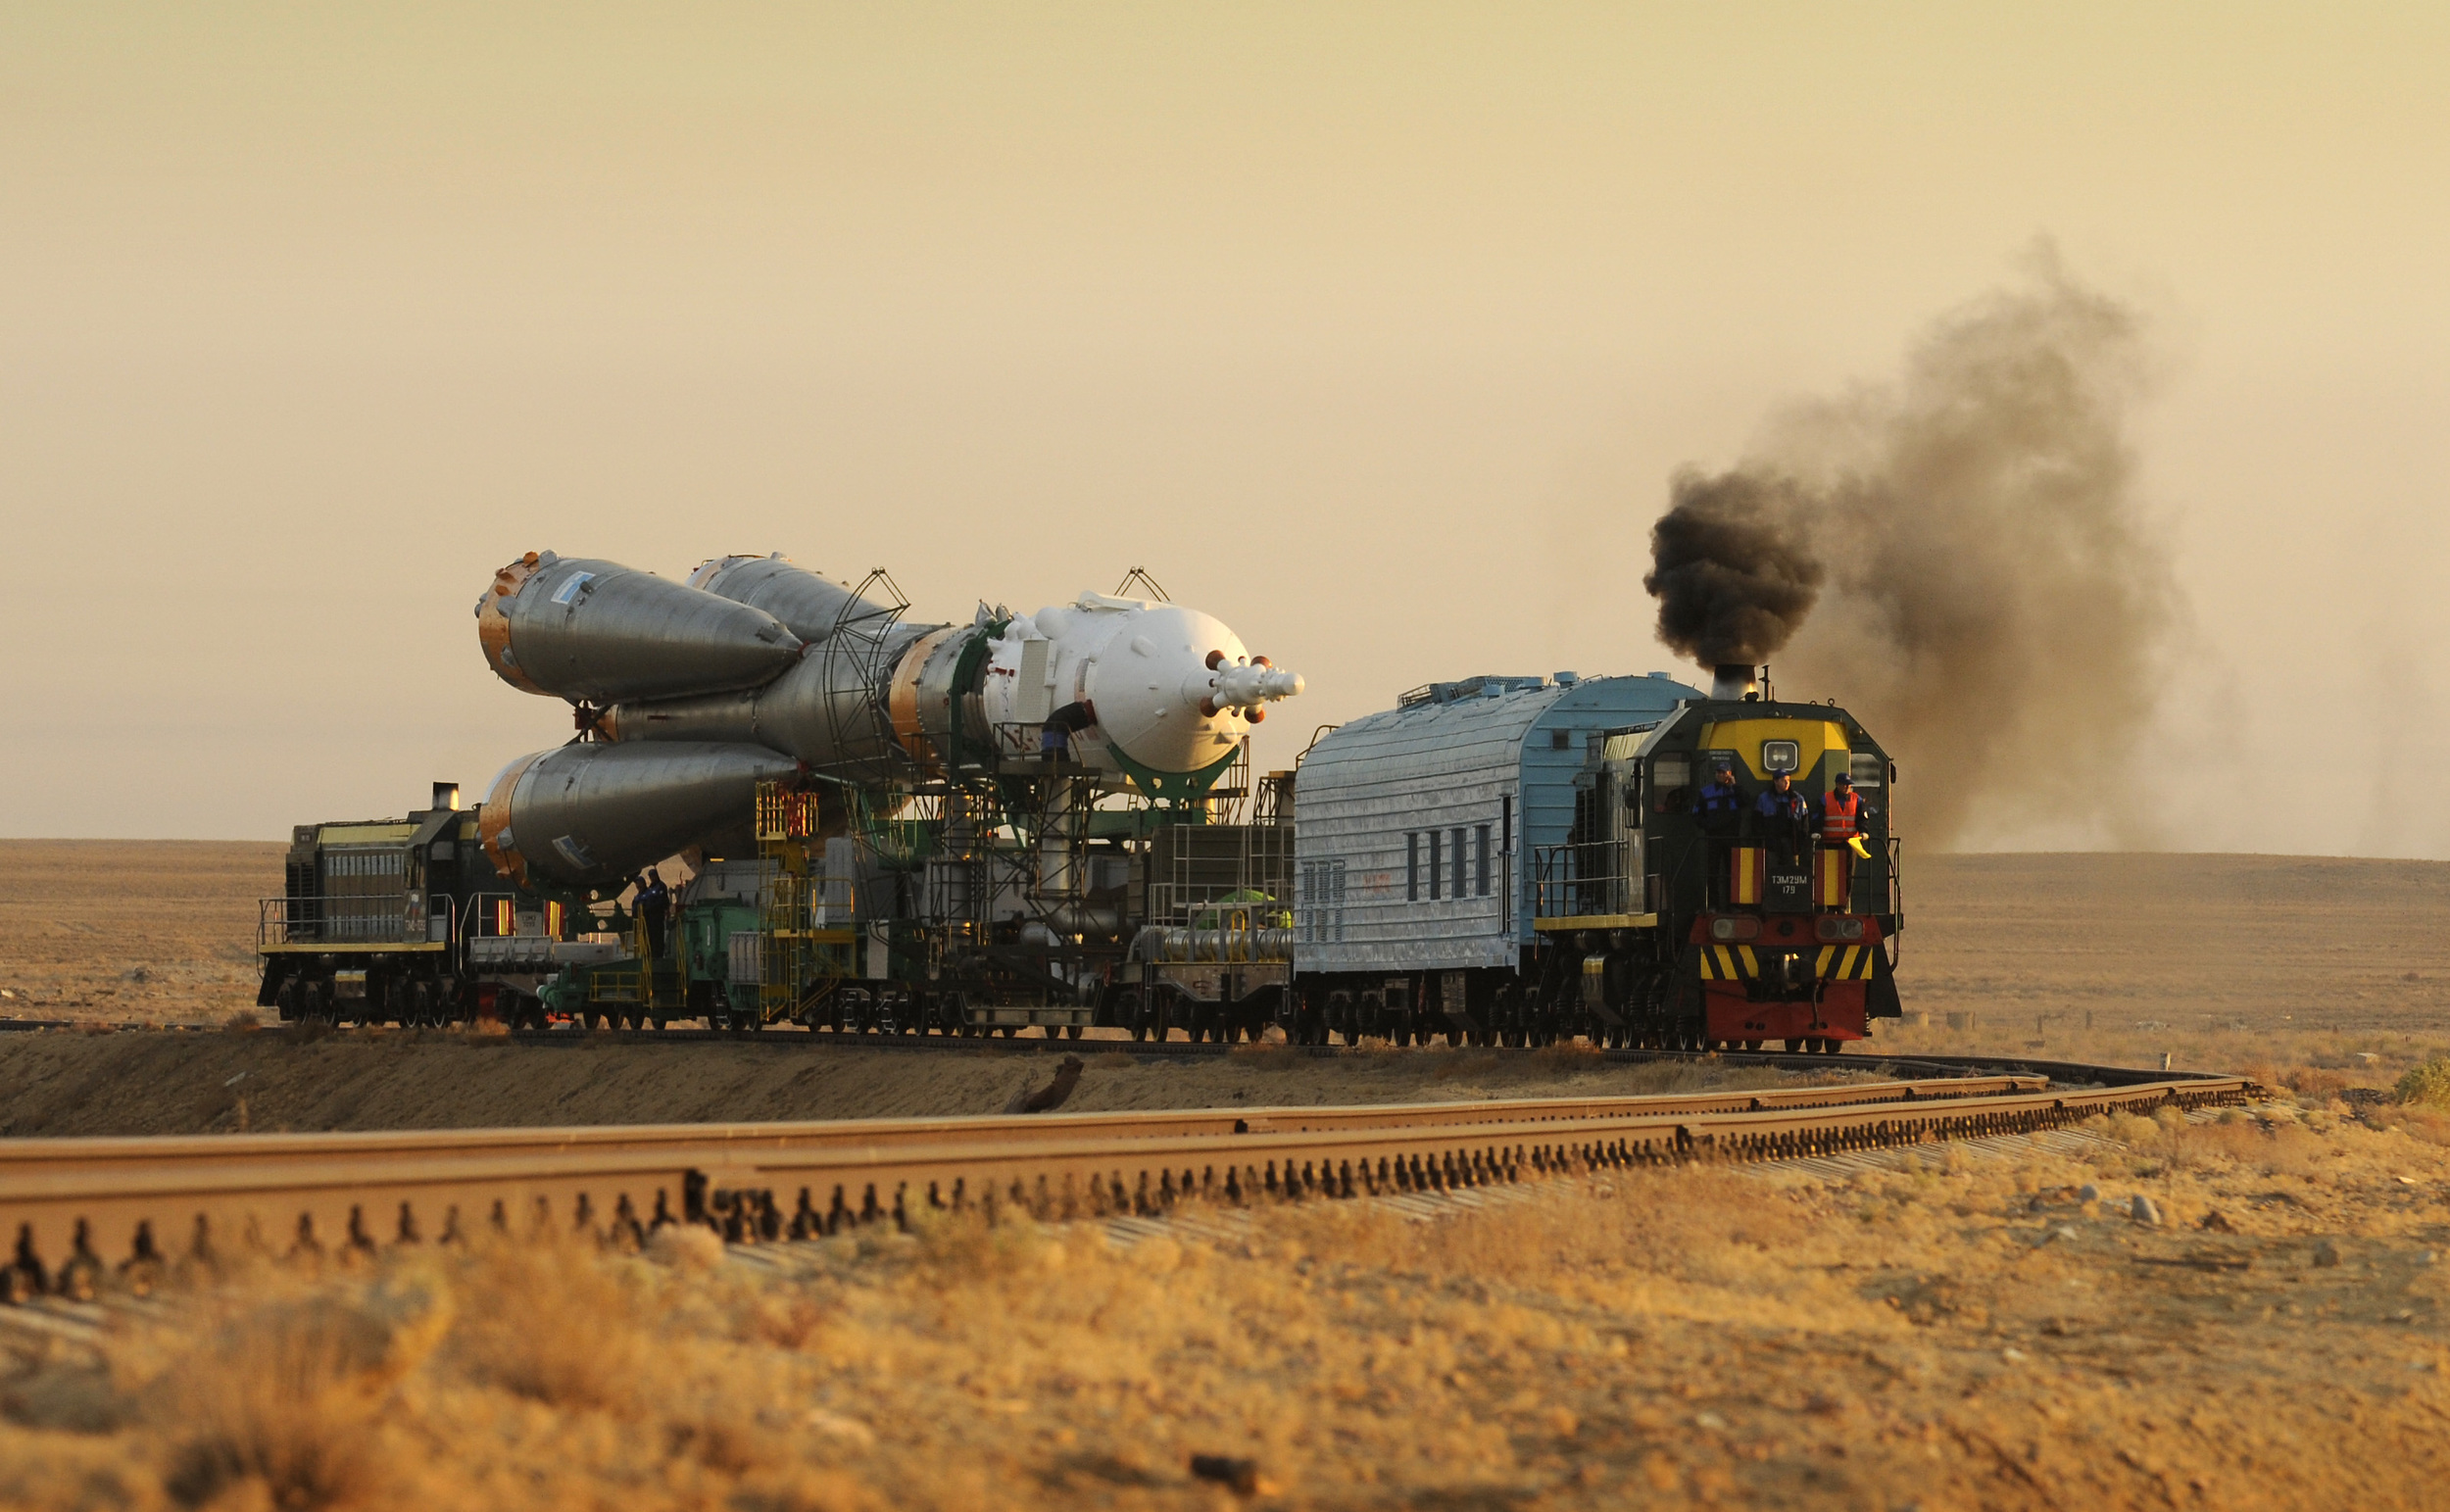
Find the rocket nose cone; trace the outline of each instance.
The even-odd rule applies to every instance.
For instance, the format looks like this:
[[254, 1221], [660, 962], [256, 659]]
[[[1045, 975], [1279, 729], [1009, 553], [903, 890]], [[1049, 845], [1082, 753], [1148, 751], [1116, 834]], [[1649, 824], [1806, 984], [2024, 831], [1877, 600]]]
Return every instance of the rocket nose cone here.
[[1211, 615], [1169, 604], [1138, 614], [1127, 637], [1100, 662], [1094, 702], [1099, 724], [1106, 740], [1134, 763], [1171, 776], [1202, 771], [1230, 754], [1243, 733], [1243, 723], [1207, 700], [1214, 676], [1209, 658], [1228, 665], [1248, 655], [1238, 635]]

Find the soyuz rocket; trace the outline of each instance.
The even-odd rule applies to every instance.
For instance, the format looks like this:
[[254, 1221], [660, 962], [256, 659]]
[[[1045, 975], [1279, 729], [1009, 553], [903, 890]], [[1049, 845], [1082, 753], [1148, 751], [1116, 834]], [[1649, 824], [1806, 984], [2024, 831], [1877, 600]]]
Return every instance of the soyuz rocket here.
[[639, 868], [694, 845], [721, 854], [746, 851], [756, 784], [804, 775], [883, 790], [1038, 769], [1047, 721], [1085, 723], [1070, 739], [1070, 755], [1103, 787], [1175, 794], [1204, 789], [1268, 704], [1302, 692], [1302, 678], [1249, 654], [1239, 636], [1212, 615], [1169, 603], [1083, 592], [1074, 602], [1005, 618], [983, 608], [970, 624], [920, 625], [779, 556], [710, 559], [681, 584], [612, 562], [532, 551], [502, 568], [474, 607], [485, 660], [512, 687], [571, 702], [587, 739], [514, 759], [490, 784], [477, 817], [482, 845], [498, 870], [521, 884], [614, 890]]

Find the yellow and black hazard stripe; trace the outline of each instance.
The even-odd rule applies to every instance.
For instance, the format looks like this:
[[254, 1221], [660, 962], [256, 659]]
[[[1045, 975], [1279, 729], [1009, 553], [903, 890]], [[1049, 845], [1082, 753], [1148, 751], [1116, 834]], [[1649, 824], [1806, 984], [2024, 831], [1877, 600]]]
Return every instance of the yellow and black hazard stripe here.
[[1821, 949], [1816, 961], [1815, 974], [1819, 979], [1841, 981], [1868, 981], [1872, 979], [1878, 951], [1876, 947], [1865, 945], [1847, 947], [1826, 946]]
[[1750, 946], [1704, 946], [1699, 950], [1701, 980], [1735, 981], [1756, 979], [1759, 975], [1758, 958]]

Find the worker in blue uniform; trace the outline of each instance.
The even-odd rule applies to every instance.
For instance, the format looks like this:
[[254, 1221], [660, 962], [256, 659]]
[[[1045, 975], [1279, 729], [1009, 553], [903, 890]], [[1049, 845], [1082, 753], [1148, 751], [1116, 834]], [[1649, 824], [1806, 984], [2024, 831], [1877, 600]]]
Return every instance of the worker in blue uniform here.
[[1715, 907], [1724, 895], [1728, 882], [1728, 849], [1740, 832], [1745, 804], [1730, 763], [1721, 761], [1695, 801], [1694, 811], [1708, 850], [1707, 871], [1709, 903]]
[[1718, 839], [1733, 838], [1737, 832], [1744, 802], [1730, 765], [1721, 764], [1716, 769], [1710, 782], [1705, 785], [1695, 804], [1695, 814], [1704, 833]]
[[668, 920], [671, 903], [670, 892], [657, 869], [650, 867], [639, 881], [633, 908], [645, 927], [649, 958], [660, 960], [665, 956], [667, 950]]
[[1790, 772], [1778, 771], [1756, 801], [1755, 806], [1768, 847], [1791, 867], [1800, 866], [1811, 846], [1814, 824], [1813, 805], [1793, 785]]
[[1066, 705], [1053, 712], [1042, 727], [1042, 759], [1051, 768], [1060, 765], [1071, 754], [1071, 742], [1077, 735], [1093, 726], [1097, 721], [1094, 706], [1089, 700], [1081, 700]]

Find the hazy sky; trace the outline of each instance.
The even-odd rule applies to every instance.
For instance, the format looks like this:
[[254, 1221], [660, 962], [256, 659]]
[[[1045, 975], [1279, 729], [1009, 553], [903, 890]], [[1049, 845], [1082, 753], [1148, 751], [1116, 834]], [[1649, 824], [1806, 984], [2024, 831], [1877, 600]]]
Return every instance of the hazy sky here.
[[[1888, 376], [1928, 321], [2003, 281], [2037, 235], [2054, 239], [2070, 271], [2146, 311], [2164, 371], [2133, 431], [2148, 498], [2192, 606], [2190, 639], [2139, 784], [2182, 847], [2450, 855], [2450, 8], [2354, 6], [1784, 6], [141, 7], [28, 3], [0, 9], [0, 835], [278, 838], [303, 819], [395, 812], [567, 734], [564, 707], [500, 685], [480, 662], [469, 609], [495, 566], [528, 548], [608, 557], [677, 577], [710, 554], [779, 551], [837, 576], [889, 566], [925, 617], [965, 617], [979, 597], [1032, 610], [1143, 565], [1311, 684], [1265, 728], [1264, 764], [1285, 765], [1314, 725], [1387, 707], [1403, 687], [1468, 673], [1672, 669], [1639, 582], [1672, 469], [1731, 462], [1781, 405]], [[2081, 841], [2086, 815], [2025, 813], [2005, 795], [1989, 844]]]

